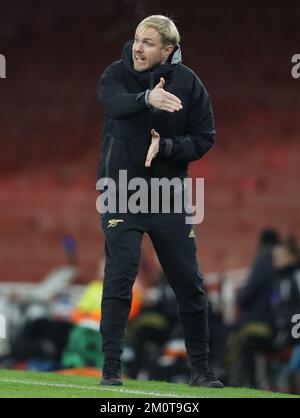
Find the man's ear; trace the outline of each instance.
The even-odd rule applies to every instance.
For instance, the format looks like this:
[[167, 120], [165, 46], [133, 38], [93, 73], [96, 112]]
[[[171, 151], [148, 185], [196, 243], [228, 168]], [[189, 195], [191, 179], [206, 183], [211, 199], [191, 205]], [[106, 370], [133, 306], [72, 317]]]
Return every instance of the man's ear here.
[[174, 49], [174, 46], [172, 45], [168, 45], [166, 48], [165, 57], [167, 61], [169, 57], [172, 53]]

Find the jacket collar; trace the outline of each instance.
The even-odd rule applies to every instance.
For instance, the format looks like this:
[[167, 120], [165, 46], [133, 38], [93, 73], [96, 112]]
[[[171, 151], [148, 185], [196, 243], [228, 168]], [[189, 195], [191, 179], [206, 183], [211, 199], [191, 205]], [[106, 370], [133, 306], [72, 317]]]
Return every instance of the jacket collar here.
[[150, 70], [142, 72], [136, 71], [133, 66], [132, 56], [132, 52], [133, 40], [129, 40], [125, 45], [122, 52], [122, 61], [129, 72], [133, 74], [137, 78], [141, 81], [148, 80], [151, 75], [158, 77], [166, 75], [169, 73], [173, 72], [177, 64], [180, 64], [182, 61], [182, 56], [181, 51], [179, 43], [173, 52], [170, 56], [166, 64], [156, 66]]

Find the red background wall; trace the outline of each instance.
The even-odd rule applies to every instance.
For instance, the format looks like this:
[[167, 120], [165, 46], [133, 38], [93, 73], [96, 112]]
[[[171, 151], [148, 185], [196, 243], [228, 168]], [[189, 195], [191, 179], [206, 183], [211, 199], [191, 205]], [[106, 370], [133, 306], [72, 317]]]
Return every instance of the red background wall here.
[[[103, 252], [103, 238], [95, 206], [96, 199], [95, 182], [100, 150], [102, 115], [96, 96], [96, 82], [107, 65], [120, 58], [120, 51], [127, 39], [132, 37], [136, 24], [148, 14], [163, 13], [174, 17], [181, 31], [184, 63], [194, 69], [208, 89], [213, 101], [217, 130], [217, 145], [206, 158], [191, 165], [191, 175], [205, 178], [205, 222], [196, 228], [201, 268], [205, 271], [216, 271], [248, 265], [251, 260], [259, 231], [266, 226], [277, 227], [282, 234], [300, 233], [300, 163], [300, 81], [291, 77], [291, 57], [300, 51], [300, 3], [295, 1], [279, 2], [251, 2], [223, 1], [195, 2], [112, 0], [108, 2], [94, 1], [32, 1], [2, 1], [0, 8], [0, 52], [7, 57], [7, 78], [0, 81], [0, 281], [38, 281], [50, 270], [67, 261], [60, 241], [66, 233], [73, 235], [77, 242], [78, 260], [84, 282], [94, 278], [99, 257]], [[145, 241], [144, 262], [151, 267], [153, 252]]]

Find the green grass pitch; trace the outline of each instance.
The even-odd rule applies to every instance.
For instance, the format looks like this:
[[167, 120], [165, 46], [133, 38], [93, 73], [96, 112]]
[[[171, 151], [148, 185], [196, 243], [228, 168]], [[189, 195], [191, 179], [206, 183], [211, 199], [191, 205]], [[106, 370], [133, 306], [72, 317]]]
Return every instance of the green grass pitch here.
[[260, 391], [242, 388], [226, 388], [222, 390], [202, 388], [193, 388], [186, 385], [152, 381], [143, 381], [125, 380], [122, 387], [103, 387], [98, 384], [98, 379], [90, 377], [69, 376], [53, 373], [36, 373], [4, 370], [0, 370], [0, 398], [168, 398], [170, 399], [179, 398], [265, 398], [300, 397], [290, 395]]

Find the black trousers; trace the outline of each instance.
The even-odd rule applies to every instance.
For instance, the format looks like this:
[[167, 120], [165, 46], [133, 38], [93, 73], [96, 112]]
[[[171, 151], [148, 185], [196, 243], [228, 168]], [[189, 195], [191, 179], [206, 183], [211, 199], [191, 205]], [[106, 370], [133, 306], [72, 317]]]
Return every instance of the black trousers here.
[[105, 254], [106, 258], [102, 302], [102, 316], [100, 329], [103, 342], [102, 349], [105, 356], [105, 362], [111, 359], [119, 360], [123, 349], [126, 326], [130, 310], [132, 297], [132, 287], [137, 276], [140, 256], [140, 247], [144, 232], [148, 233], [168, 281], [175, 293], [178, 303], [178, 310], [183, 330], [187, 350], [190, 362], [193, 367], [201, 367], [208, 364], [208, 344], [207, 297], [202, 288], [203, 276], [198, 270], [195, 240], [191, 232], [193, 226], [185, 223], [185, 214], [166, 213], [156, 214], [113, 214], [107, 213], [101, 216], [101, 223], [106, 238], [105, 247]]

